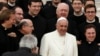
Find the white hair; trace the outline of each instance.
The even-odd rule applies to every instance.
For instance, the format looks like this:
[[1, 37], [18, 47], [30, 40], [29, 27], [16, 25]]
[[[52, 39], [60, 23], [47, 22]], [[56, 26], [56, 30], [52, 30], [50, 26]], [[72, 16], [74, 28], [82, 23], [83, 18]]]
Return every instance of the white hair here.
[[58, 18], [57, 23], [62, 20], [64, 20], [68, 22], [67, 18], [63, 17], [59, 17], [61, 18]]
[[21, 47], [26, 47], [31, 49], [36, 47], [37, 45], [37, 38], [35, 36], [31, 34], [26, 34], [28, 35], [24, 35], [21, 39], [19, 45]]
[[59, 11], [57, 10], [61, 9], [61, 6], [63, 8], [64, 7], [68, 9], [69, 11], [69, 5], [65, 3], [61, 2], [63, 3], [59, 3], [56, 10]]

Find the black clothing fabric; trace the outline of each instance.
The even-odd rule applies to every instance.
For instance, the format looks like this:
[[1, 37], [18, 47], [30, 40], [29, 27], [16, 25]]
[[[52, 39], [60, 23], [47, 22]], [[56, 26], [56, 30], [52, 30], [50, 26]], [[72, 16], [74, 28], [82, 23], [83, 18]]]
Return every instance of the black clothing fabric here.
[[28, 1], [30, 0], [16, 0], [16, 5], [22, 8], [24, 12], [28, 12]]
[[18, 50], [14, 52], [7, 52], [2, 55], [3, 56], [39, 56], [41, 55], [33, 54], [31, 53], [31, 49], [24, 47], [22, 48], [21, 48]]
[[78, 46], [78, 50], [79, 56], [96, 56], [94, 55], [98, 52], [99, 48], [98, 44], [96, 42], [92, 42], [90, 45], [88, 42], [82, 42], [82, 44]]
[[[15, 51], [19, 48], [16, 48], [16, 45], [17, 37], [14, 37], [8, 36], [10, 43], [10, 51]], [[13, 32], [14, 33], [16, 34], [17, 29], [15, 25], [13, 25], [12, 28], [7, 29], [8, 34]]]
[[15, 50], [18, 50], [19, 49], [19, 45], [20, 39], [25, 35], [23, 34], [19, 31], [19, 29], [14, 33], [16, 33], [16, 37], [14, 42], [13, 40], [14, 44], [13, 45], [15, 46], [13, 46]]
[[58, 8], [51, 4], [48, 5], [47, 3], [44, 7], [43, 5], [43, 8], [42, 8], [40, 13], [41, 15], [42, 16], [46, 19], [48, 20], [49, 19], [56, 17], [56, 8]]
[[78, 27], [79, 25], [80, 24], [86, 21], [85, 15], [84, 14], [80, 16], [75, 16], [74, 14], [69, 17], [69, 18], [76, 22], [77, 24]]
[[99, 17], [95, 16], [96, 23], [97, 21], [99, 24]]
[[50, 32], [55, 30], [56, 29], [56, 25], [57, 19], [56, 17], [54, 18], [50, 18], [52, 19], [47, 20], [47, 32]]
[[82, 23], [81, 23], [79, 27], [80, 37], [79, 39], [83, 41], [85, 41], [85, 40], [84, 36], [85, 38], [84, 33], [85, 30], [84, 29], [86, 25], [91, 24], [95, 25], [96, 29], [96, 37], [95, 41], [99, 43], [100, 41], [100, 33], [99, 35], [100, 31], [100, 24], [97, 22], [92, 23], [84, 22]]
[[9, 38], [7, 34], [8, 34], [7, 31], [8, 30], [4, 30], [6, 29], [1, 25], [0, 26], [0, 56], [5, 52], [9, 51], [10, 49], [10, 43]]
[[[94, 56], [100, 56], [100, 50], [96, 53], [96, 55]], [[100, 48], [100, 46], [98, 47]]]
[[46, 24], [46, 20], [42, 17], [39, 15], [38, 15], [34, 17], [33, 17], [27, 13], [27, 14], [24, 15], [25, 18], [30, 18], [28, 19], [32, 20], [34, 28], [33, 34], [37, 37], [38, 41], [38, 46], [40, 46], [41, 39], [44, 33], [46, 33], [46, 26], [47, 28]]

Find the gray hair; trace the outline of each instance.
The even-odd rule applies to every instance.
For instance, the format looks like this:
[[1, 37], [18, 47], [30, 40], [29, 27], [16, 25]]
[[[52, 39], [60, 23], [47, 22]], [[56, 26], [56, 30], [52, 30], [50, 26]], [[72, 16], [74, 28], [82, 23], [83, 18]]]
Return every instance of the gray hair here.
[[30, 34], [26, 34], [28, 35], [24, 35], [20, 41], [19, 46], [22, 47], [26, 47], [31, 49], [37, 47], [37, 39], [34, 35]]
[[22, 29], [22, 26], [27, 25], [28, 25], [28, 22], [33, 22], [29, 19], [22, 19], [17, 26], [18, 29]]

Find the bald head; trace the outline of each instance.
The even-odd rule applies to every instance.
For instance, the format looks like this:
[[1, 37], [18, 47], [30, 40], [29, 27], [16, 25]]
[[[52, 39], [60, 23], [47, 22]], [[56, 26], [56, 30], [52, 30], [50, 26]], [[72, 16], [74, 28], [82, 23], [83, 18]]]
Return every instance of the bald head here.
[[19, 29], [21, 33], [26, 34], [31, 34], [34, 29], [32, 21], [29, 19], [22, 19], [18, 25], [18, 29]]
[[59, 3], [57, 7], [56, 12], [58, 18], [61, 17], [68, 17], [69, 9], [69, 5], [65, 3]]
[[20, 22], [20, 23], [25, 22], [29, 23], [30, 21], [31, 23], [33, 22], [29, 19], [22, 19]]

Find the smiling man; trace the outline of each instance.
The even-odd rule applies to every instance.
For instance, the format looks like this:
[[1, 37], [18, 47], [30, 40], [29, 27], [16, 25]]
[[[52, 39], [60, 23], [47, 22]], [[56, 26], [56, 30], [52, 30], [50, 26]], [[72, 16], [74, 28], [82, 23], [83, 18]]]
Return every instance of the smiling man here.
[[76, 37], [73, 35], [69, 33], [66, 33], [68, 26], [68, 22], [66, 18], [65, 17], [62, 17], [58, 18], [56, 25], [56, 30], [48, 33], [44, 35], [41, 41], [40, 55], [41, 54], [43, 56], [78, 56], [77, 49]]

